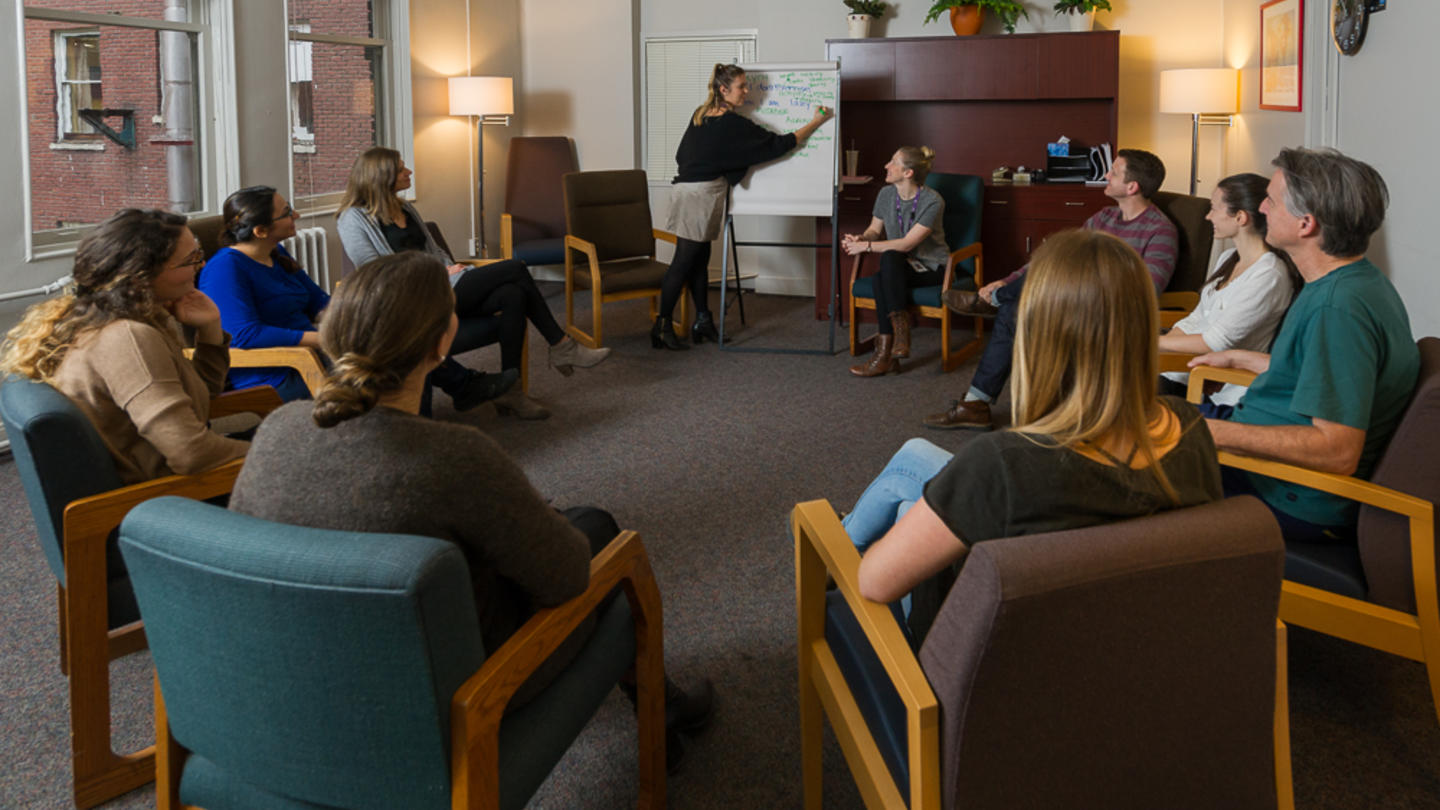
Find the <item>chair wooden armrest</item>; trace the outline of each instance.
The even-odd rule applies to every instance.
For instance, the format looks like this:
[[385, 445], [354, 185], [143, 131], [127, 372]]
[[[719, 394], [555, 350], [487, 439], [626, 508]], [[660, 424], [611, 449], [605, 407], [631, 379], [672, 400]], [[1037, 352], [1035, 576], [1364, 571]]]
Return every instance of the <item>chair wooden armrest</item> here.
[[510, 213], [501, 213], [500, 223], [501, 254], [503, 259], [508, 259], [513, 258], [513, 219]]
[[1241, 369], [1223, 368], [1202, 365], [1188, 370], [1190, 374], [1187, 392], [1187, 401], [1197, 404], [1202, 401], [1204, 382], [1213, 381], [1248, 386], [1258, 375], [1251, 371]]
[[460, 259], [455, 262], [469, 267], [482, 267], [503, 261], [506, 259]]
[[504, 709], [516, 690], [616, 587], [623, 588], [635, 622], [637, 704], [640, 708], [639, 745], [642, 756], [640, 787], [641, 807], [665, 793], [663, 629], [660, 596], [644, 546], [635, 531], [623, 531], [592, 559], [589, 585], [584, 593], [558, 606], [538, 611], [457, 690], [451, 702], [453, 807], [498, 807], [498, 736]]
[[[808, 689], [817, 689], [868, 807], [904, 806], [855, 700], [846, 689], [833, 688], [845, 681], [824, 637], [826, 573], [830, 574], [905, 705], [907, 717], [911, 807], [937, 807], [939, 802], [939, 703], [889, 606], [863, 598], [858, 591], [859, 554], [827, 500], [799, 503], [793, 511], [791, 524], [796, 546], [797, 607], [802, 705], [802, 739], [811, 725], [818, 740], [821, 717], [811, 715], [804, 699]], [[819, 751], [802, 753], [803, 781], [819, 780]]]
[[957, 264], [971, 258], [975, 258], [975, 272], [973, 278], [977, 291], [983, 284], [983, 247], [981, 242], [973, 242], [950, 253], [947, 260], [942, 281], [942, 290], [949, 290], [954, 280], [954, 269]]
[[564, 243], [567, 250], [567, 270], [571, 265], [569, 250], [575, 250], [585, 255], [588, 261], [592, 282], [592, 290], [600, 290], [600, 277], [598, 253], [596, 245], [592, 242], [566, 233]]
[[251, 388], [226, 392], [211, 398], [210, 405], [210, 415], [212, 419], [239, 413], [253, 413], [263, 416], [268, 414], [282, 405], [283, 401], [272, 386], [258, 386]]
[[232, 368], [275, 367], [292, 368], [300, 374], [311, 394], [317, 393], [325, 378], [325, 369], [315, 349], [302, 346], [288, 346], [250, 349], [230, 348], [230, 364]]
[[1198, 355], [1188, 353], [1159, 351], [1158, 356], [1160, 373], [1171, 372], [1190, 372], [1188, 362]]
[[657, 240], [667, 242], [673, 245], [677, 243], [677, 236], [670, 232], [660, 229], [652, 228], [653, 237]]
[[1193, 311], [1200, 301], [1200, 294], [1192, 291], [1178, 291], [1176, 292], [1163, 292], [1158, 297], [1158, 307], [1163, 310], [1182, 310], [1187, 313]]

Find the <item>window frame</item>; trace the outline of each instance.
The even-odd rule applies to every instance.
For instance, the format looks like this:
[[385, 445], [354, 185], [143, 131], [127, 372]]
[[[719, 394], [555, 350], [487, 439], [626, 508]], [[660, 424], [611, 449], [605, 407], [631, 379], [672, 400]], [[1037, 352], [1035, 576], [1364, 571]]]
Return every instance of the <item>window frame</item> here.
[[37, 20], [89, 26], [130, 28], [183, 33], [194, 38], [197, 112], [196, 133], [200, 169], [199, 209], [184, 214], [190, 218], [217, 214], [226, 191], [239, 185], [236, 102], [233, 0], [191, 0], [189, 9], [192, 22], [176, 22], [158, 18], [96, 13], [20, 5], [16, 37], [20, 63], [21, 173], [24, 231], [24, 259], [28, 263], [72, 255], [81, 239], [95, 224], [36, 232], [33, 226], [33, 185], [30, 142], [31, 123], [25, 86], [29, 76], [25, 67], [27, 20]]
[[[407, 165], [413, 165], [413, 119], [409, 35], [409, 0], [372, 0], [372, 22], [374, 37], [342, 36], [292, 30], [288, 1], [285, 9], [286, 51], [286, 121], [295, 121], [295, 95], [291, 88], [292, 67], [288, 61], [297, 53], [292, 45], [297, 42], [315, 42], [353, 46], [379, 48], [381, 65], [375, 88], [376, 143], [399, 151]], [[288, 168], [291, 204], [302, 217], [329, 215], [338, 211], [342, 192], [301, 195], [295, 188], [295, 163], [296, 147], [293, 134], [287, 140], [290, 151]], [[407, 190], [399, 196], [413, 200], [413, 191]]]
[[96, 42], [95, 48], [98, 55], [100, 37], [98, 28], [86, 27], [71, 29], [57, 29], [52, 32], [52, 42], [55, 68], [57, 131], [53, 144], [62, 148], [80, 147], [93, 149], [93, 144], [103, 150], [103, 136], [87, 124], [85, 126], [89, 131], [71, 129], [70, 125], [75, 113], [71, 88], [80, 85], [95, 85], [101, 87], [103, 100], [103, 75], [100, 80], [72, 79], [66, 75], [69, 71], [69, 42], [80, 38], [93, 38]]

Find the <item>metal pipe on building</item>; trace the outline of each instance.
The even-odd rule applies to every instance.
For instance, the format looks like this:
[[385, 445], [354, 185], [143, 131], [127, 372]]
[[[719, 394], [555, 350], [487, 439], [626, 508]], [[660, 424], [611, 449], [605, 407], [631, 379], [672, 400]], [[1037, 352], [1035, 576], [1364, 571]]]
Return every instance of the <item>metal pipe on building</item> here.
[[[196, 113], [191, 36], [187, 33], [166, 31], [159, 34], [159, 53], [162, 113], [165, 129], [164, 136], [151, 142], [165, 145], [168, 183], [169, 209], [180, 214], [197, 210], [198, 167], [194, 138]], [[163, 19], [174, 22], [189, 22], [188, 0], [167, 0]]]

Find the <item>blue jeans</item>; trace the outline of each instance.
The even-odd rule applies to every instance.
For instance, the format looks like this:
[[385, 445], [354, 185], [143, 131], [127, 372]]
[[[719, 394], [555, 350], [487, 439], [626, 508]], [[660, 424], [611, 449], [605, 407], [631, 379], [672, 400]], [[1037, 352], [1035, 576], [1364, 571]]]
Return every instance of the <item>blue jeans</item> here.
[[842, 521], [855, 546], [862, 552], [886, 533], [911, 506], [922, 497], [924, 486], [952, 459], [952, 454], [924, 439], [914, 438], [904, 444], [862, 494], [851, 511]]

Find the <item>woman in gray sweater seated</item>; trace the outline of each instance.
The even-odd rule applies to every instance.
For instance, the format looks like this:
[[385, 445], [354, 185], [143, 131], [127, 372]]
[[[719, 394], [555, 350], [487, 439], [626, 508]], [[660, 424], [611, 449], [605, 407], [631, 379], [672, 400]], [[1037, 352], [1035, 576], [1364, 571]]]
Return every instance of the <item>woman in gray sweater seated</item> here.
[[[588, 368], [600, 363], [609, 353], [609, 348], [593, 349], [580, 345], [560, 328], [523, 261], [507, 260], [478, 267], [458, 263], [436, 242], [416, 209], [397, 194], [411, 187], [412, 173], [396, 150], [375, 146], [360, 155], [351, 169], [336, 225], [345, 253], [357, 267], [379, 256], [413, 250], [432, 255], [447, 267], [460, 323], [456, 353], [480, 347], [478, 335], [488, 329], [482, 322], [498, 318], [502, 379], [518, 379], [526, 330], [532, 322], [549, 346], [548, 364], [567, 377], [575, 367]], [[522, 419], [546, 419], [550, 414], [546, 408], [517, 390], [507, 390], [493, 400], [501, 415], [513, 414]], [[453, 396], [450, 387], [464, 370], [451, 360], [437, 369], [434, 382]]]
[[[426, 253], [408, 252], [379, 258], [362, 266], [336, 291], [320, 329], [322, 347], [335, 361], [314, 401], [295, 401], [273, 412], [260, 427], [230, 500], [231, 510], [287, 524], [351, 531], [408, 533], [447, 539], [462, 548], [470, 568], [479, 623], [486, 649], [496, 650], [536, 609], [557, 605], [582, 593], [588, 585], [590, 559], [620, 531], [610, 514], [592, 507], [554, 511], [498, 445], [475, 427], [427, 420], [418, 415], [425, 377], [447, 357], [457, 326], [452, 293], [442, 264]], [[709, 682], [695, 697], [667, 687], [667, 714], [678, 728], [696, 729], [710, 719]], [[573, 658], [591, 631], [586, 624], [516, 693], [511, 709], [533, 696]]]

